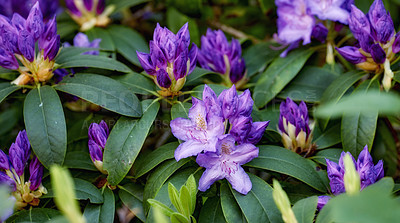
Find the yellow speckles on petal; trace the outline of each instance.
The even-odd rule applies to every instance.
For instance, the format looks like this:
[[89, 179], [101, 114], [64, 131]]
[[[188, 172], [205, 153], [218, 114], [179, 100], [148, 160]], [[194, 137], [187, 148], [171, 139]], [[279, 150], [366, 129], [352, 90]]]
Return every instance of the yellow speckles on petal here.
[[196, 123], [197, 127], [205, 130], [207, 129], [205, 118], [206, 117], [204, 117], [200, 114], [198, 114], [196, 118]]

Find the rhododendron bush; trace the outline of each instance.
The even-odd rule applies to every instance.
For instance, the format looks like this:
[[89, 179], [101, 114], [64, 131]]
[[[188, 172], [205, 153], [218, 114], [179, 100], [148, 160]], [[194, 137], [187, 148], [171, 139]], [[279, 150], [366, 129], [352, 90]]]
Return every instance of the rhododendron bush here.
[[280, 222], [290, 223], [369, 222], [398, 222], [400, 218], [400, 84], [400, 45], [399, 18], [400, 2], [396, 0], [173, 0], [0, 0], [0, 222], [72, 222], [76, 223], [117, 222], [195, 223]]

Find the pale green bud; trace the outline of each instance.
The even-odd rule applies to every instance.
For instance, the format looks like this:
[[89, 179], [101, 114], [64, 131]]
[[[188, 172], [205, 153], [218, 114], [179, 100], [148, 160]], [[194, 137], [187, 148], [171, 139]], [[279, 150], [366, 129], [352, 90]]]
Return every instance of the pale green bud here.
[[356, 169], [353, 161], [349, 154], [347, 153], [344, 158], [344, 164], [345, 170], [344, 179], [344, 183], [346, 191], [347, 194], [352, 195], [358, 194], [360, 190], [360, 177]]
[[273, 180], [273, 187], [274, 187], [272, 195], [275, 203], [282, 215], [282, 218], [285, 223], [297, 223], [297, 220], [291, 207], [291, 205], [288, 197], [286, 193], [282, 188], [278, 181], [274, 179]]

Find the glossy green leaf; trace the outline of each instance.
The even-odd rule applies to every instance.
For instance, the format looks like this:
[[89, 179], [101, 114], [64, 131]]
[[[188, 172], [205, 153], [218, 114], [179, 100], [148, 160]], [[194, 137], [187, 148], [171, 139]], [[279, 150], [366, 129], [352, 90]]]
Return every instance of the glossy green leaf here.
[[143, 117], [138, 120], [124, 117], [121, 117], [111, 131], [104, 150], [103, 167], [108, 173], [108, 182], [112, 185], [117, 185], [125, 176], [134, 163], [137, 156], [142, 147], [143, 144], [157, 115], [160, 105], [158, 102], [151, 100], [146, 100], [142, 102]]
[[292, 209], [298, 222], [299, 223], [312, 223], [314, 219], [318, 201], [318, 197], [317, 196], [314, 196], [300, 200], [293, 205]]
[[110, 0], [109, 3], [110, 5], [113, 4], [115, 8], [114, 12], [118, 12], [126, 8], [132, 7], [146, 2], [149, 2], [149, 0]]
[[0, 103], [8, 96], [12, 93], [21, 88], [20, 86], [13, 85], [7, 82], [5, 83], [0, 83]]
[[55, 59], [56, 63], [58, 64], [64, 61], [67, 61], [71, 58], [77, 55], [79, 55], [85, 52], [93, 50], [99, 50], [95, 48], [90, 48], [76, 47], [72, 46], [70, 47], [63, 47]]
[[182, 214], [186, 215], [184, 216], [190, 216], [192, 213], [192, 209], [194, 212], [194, 207], [192, 207], [192, 199], [188, 189], [186, 186], [182, 186], [180, 189], [179, 197], [181, 206], [183, 210]]
[[171, 109], [171, 120], [173, 120], [179, 117], [188, 119], [188, 116], [189, 110], [192, 106], [192, 104], [190, 103], [185, 102], [183, 103], [177, 102], [179, 103], [174, 104]]
[[277, 208], [273, 199], [272, 194], [272, 188], [264, 181], [255, 175], [249, 174], [252, 184], [252, 189], [247, 195], [243, 195], [239, 193], [230, 187], [233, 194], [239, 206], [242, 211], [247, 222], [282, 222], [281, 213]]
[[188, 9], [189, 11], [191, 7], [195, 7], [196, 5], [200, 5], [201, 7], [201, 0], [174, 0], [169, 2], [180, 2], [183, 7], [178, 9], [182, 9], [179, 11], [172, 7], [169, 7], [166, 14], [167, 23], [168, 27], [173, 33], [177, 33], [182, 26], [186, 23], [188, 23], [188, 27], [190, 35], [190, 41], [198, 45], [199, 45], [200, 41], [200, 38], [199, 29], [195, 20], [191, 18], [180, 12], [183, 9]]
[[308, 160], [293, 152], [284, 148], [276, 146], [259, 146], [259, 156], [250, 162], [246, 164], [248, 166], [277, 172], [291, 176], [297, 179], [322, 192], [326, 192], [327, 189], [318, 174], [315, 168], [310, 164]]
[[104, 203], [102, 204], [93, 204], [89, 203], [86, 207], [84, 211], [83, 215], [86, 219], [87, 222], [96, 223], [105, 223], [112, 222], [114, 221], [115, 205], [115, 199], [112, 190], [107, 187], [105, 187], [103, 191], [103, 195]]
[[152, 80], [139, 73], [132, 72], [127, 74], [119, 76], [113, 78], [117, 80], [123, 84], [130, 90], [137, 94], [148, 95], [152, 95], [155, 91], [156, 93], [156, 86]]
[[[194, 84], [202, 77], [209, 74], [214, 74], [214, 72], [209, 70], [198, 67], [196, 67], [193, 71], [193, 72], [189, 74], [186, 78], [186, 81], [185, 86], [189, 86]], [[220, 74], [215, 74], [218, 75]]]
[[190, 214], [194, 214], [193, 213], [195, 209], [196, 203], [196, 197], [198, 189], [196, 183], [196, 181], [193, 175], [190, 175], [188, 179], [185, 184], [188, 190], [190, 199], [190, 204], [191, 208], [190, 210]]
[[135, 162], [133, 167], [134, 175], [137, 179], [138, 178], [142, 176], [151, 170], [164, 161], [169, 159], [173, 159], [174, 157], [174, 153], [179, 144], [178, 142], [173, 142], [164, 145], [160, 147], [153, 151], [152, 152], [141, 159], [139, 159]]
[[220, 199], [222, 211], [225, 218], [226, 222], [231, 223], [237, 223], [241, 222], [246, 223], [246, 221], [241, 210], [232, 193], [226, 181], [223, 181], [220, 187]]
[[287, 57], [283, 58], [280, 57], [274, 60], [264, 73], [262, 73], [260, 78], [257, 82], [256, 86], [252, 95], [256, 106], [260, 108], [264, 106], [278, 94], [298, 73], [308, 59], [313, 53], [315, 49], [311, 49], [305, 50], [298, 50], [290, 52]]
[[179, 193], [178, 191], [173, 184], [169, 183], [168, 186], [168, 191], [169, 197], [171, 202], [179, 213], [183, 214], [187, 211], [184, 210], [188, 207], [184, 207], [181, 202], [180, 199]]
[[340, 149], [330, 148], [328, 149], [320, 150], [313, 156], [311, 158], [319, 163], [326, 165], [326, 163], [325, 159], [328, 159], [338, 164], [340, 156], [343, 151], [343, 149]]
[[322, 133], [318, 125], [315, 125], [313, 133], [314, 137], [313, 138], [313, 143], [317, 144], [317, 149], [323, 149], [337, 144], [341, 142], [340, 127], [340, 123], [335, 125], [327, 127]]
[[131, 72], [131, 69], [124, 64], [114, 59], [102, 56], [90, 55], [82, 55], [78, 54], [67, 58], [61, 57], [63, 58], [59, 58], [55, 61], [59, 64], [59, 68], [65, 68], [84, 67], [99, 68], [107, 70], [123, 72], [126, 73]]
[[329, 70], [317, 67], [307, 66], [301, 70], [301, 72], [279, 93], [278, 97], [285, 99], [289, 97], [293, 100], [298, 101], [302, 100], [306, 102], [319, 102], [324, 92], [329, 85], [337, 78], [337, 74]]
[[62, 164], [65, 157], [67, 145], [67, 137], [66, 126], [63, 109], [57, 93], [51, 86], [43, 86], [42, 87], [31, 90], [25, 98], [24, 107], [24, 120], [27, 134], [33, 150], [38, 158], [45, 167], [48, 168], [53, 164]]
[[55, 88], [58, 90], [74, 95], [112, 111], [126, 116], [135, 117], [140, 117], [142, 114], [142, 110], [137, 96], [119, 82], [104, 76], [93, 74], [77, 74], [73, 77], [65, 78]]
[[221, 200], [217, 197], [212, 197], [207, 199], [202, 208], [200, 212], [199, 219], [198, 223], [223, 223], [227, 222], [224, 217], [221, 206]]
[[173, 213], [172, 213], [170, 217], [171, 221], [171, 223], [189, 223], [192, 222], [183, 215], [179, 213], [175, 212]]
[[243, 57], [246, 63], [247, 72], [247, 76], [250, 77], [259, 72], [262, 72], [268, 64], [272, 62], [279, 54], [280, 52], [271, 48], [271, 43], [267, 43], [264, 42], [250, 46], [243, 54]]
[[100, 49], [108, 51], [115, 51], [115, 45], [107, 29], [102, 28], [98, 27], [94, 27], [86, 32], [85, 34], [87, 35], [89, 39], [93, 41], [95, 39], [101, 39], [99, 46]]
[[56, 218], [61, 215], [60, 211], [54, 209], [46, 208], [31, 208], [33, 209], [25, 210], [21, 210], [15, 213], [7, 219], [7, 223], [29, 222], [37, 222], [37, 223], [41, 222], [45, 222]]
[[147, 202], [154, 208], [158, 209], [162, 213], [167, 216], [170, 217], [174, 212], [173, 210], [168, 207], [164, 204], [154, 199], [148, 199]]
[[[146, 201], [150, 198], [155, 198], [156, 195], [163, 185], [174, 172], [190, 161], [190, 159], [183, 159], [178, 162], [175, 161], [177, 160], [172, 160], [166, 161], [155, 169], [155, 171], [151, 174], [146, 183], [144, 191], [143, 200]], [[145, 212], [148, 212], [149, 208], [148, 204], [144, 203]]]
[[143, 190], [144, 190], [143, 186], [142, 186], [138, 184], [129, 183], [122, 186], [119, 186], [120, 190], [118, 192], [119, 197], [125, 206], [127, 206], [141, 221], [146, 222], [146, 219], [143, 207]]
[[71, 152], [67, 152], [66, 155], [64, 163], [64, 167], [65, 166], [69, 168], [87, 170], [94, 171], [98, 171], [96, 167], [94, 165], [92, 161], [88, 152], [78, 151], [73, 151]]
[[136, 51], [141, 52], [149, 52], [148, 44], [146, 40], [142, 37], [140, 33], [139, 33], [133, 29], [127, 27], [116, 25], [112, 25], [108, 30], [115, 45], [117, 51], [128, 60], [135, 65], [140, 66], [139, 60], [138, 60]]
[[85, 218], [87, 222], [95, 223], [99, 223], [100, 221], [100, 219], [101, 205], [99, 205], [88, 203], [85, 208], [83, 213], [83, 217]]

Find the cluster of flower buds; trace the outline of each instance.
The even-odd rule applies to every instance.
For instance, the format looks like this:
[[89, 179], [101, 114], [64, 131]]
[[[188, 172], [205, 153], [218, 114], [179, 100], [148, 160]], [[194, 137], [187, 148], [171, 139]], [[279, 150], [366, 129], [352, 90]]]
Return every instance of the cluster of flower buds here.
[[114, 10], [114, 6], [105, 6], [105, 0], [65, 0], [66, 6], [71, 17], [74, 21], [80, 25], [82, 31], [86, 31], [96, 26], [100, 27], [104, 27], [108, 25], [111, 21], [109, 16]]
[[89, 138], [88, 144], [90, 156], [94, 164], [98, 170], [104, 174], [108, 174], [107, 173], [103, 168], [103, 153], [109, 134], [109, 129], [106, 123], [102, 120], [99, 124], [96, 123], [92, 123], [89, 128], [88, 134]]
[[206, 168], [199, 182], [199, 191], [205, 191], [217, 180], [225, 178], [229, 181], [234, 189], [243, 194], [247, 194], [251, 189], [252, 185], [250, 179], [241, 166], [258, 156], [258, 148], [254, 145], [259, 142], [269, 122], [253, 122], [251, 116], [253, 101], [248, 89], [240, 95], [237, 95], [235, 84], [229, 89], [224, 91], [217, 97], [212, 89], [205, 85], [203, 93], [203, 100], [192, 98], [193, 105], [190, 109], [188, 114], [189, 120], [184, 118], [177, 118], [171, 121], [170, 125], [173, 135], [177, 138], [186, 142], [179, 145], [175, 152], [175, 159], [178, 161], [183, 158], [197, 155], [196, 162], [201, 166]]
[[57, 0], [2, 0], [1, 2], [0, 13], [1, 14], [11, 19], [14, 13], [16, 13], [20, 14], [23, 18], [27, 18], [30, 10], [35, 4], [37, 2], [39, 2], [41, 6], [41, 11], [43, 15], [44, 20], [47, 21], [55, 16], [56, 13], [59, 7], [59, 1]]
[[150, 48], [150, 54], [141, 52], [137, 52], [138, 58], [143, 68], [148, 74], [153, 76], [154, 81], [162, 90], [158, 92], [163, 96], [174, 96], [178, 95], [183, 86], [186, 81], [186, 75], [190, 74], [194, 69], [197, 61], [197, 54], [198, 48], [193, 42], [189, 52], [190, 36], [188, 28], [188, 23], [187, 23], [175, 34], [165, 27], [163, 29], [158, 23], [153, 35], [153, 40], [149, 42]]
[[[361, 190], [374, 183], [378, 181], [384, 177], [383, 163], [381, 159], [375, 166], [367, 146], [366, 145], [360, 153], [358, 158], [356, 162], [352, 155], [348, 152], [342, 152], [338, 164], [326, 158], [327, 167], [327, 171], [330, 182], [331, 191], [333, 195], [338, 195], [342, 193], [347, 192], [346, 189], [352, 185], [346, 187], [345, 170], [345, 164], [344, 160], [346, 155], [351, 157], [351, 159], [359, 176], [359, 182], [357, 182]], [[331, 197], [329, 196], [320, 196], [318, 199], [318, 208], [320, 209], [328, 202]], [[346, 179], [351, 182], [351, 178], [350, 180]]]
[[[46, 24], [43, 22], [43, 18], [38, 1], [32, 8], [26, 20], [17, 13], [14, 14], [11, 20], [3, 16], [0, 16], [0, 65], [6, 69], [17, 70], [22, 74], [17, 79], [12, 82], [17, 85], [24, 85], [34, 81], [35, 83], [48, 81], [53, 75], [54, 58], [55, 58], [59, 51], [60, 41], [60, 37], [57, 33], [57, 28], [55, 16]], [[35, 46], [38, 45], [38, 52], [36, 55]], [[17, 60], [18, 59], [23, 66], [20, 66]]]
[[326, 39], [329, 30], [321, 23], [317, 22], [314, 16], [316, 16], [321, 20], [327, 20], [336, 21], [344, 24], [348, 24], [349, 11], [349, 7], [355, 0], [334, 0], [330, 1], [308, 0], [276, 0], [278, 19], [277, 23], [278, 33], [275, 37], [279, 43], [289, 47], [281, 54], [281, 57], [285, 57], [290, 50], [297, 48], [302, 40], [304, 45], [310, 43], [312, 36], [322, 42]]
[[337, 50], [345, 59], [354, 64], [359, 68], [371, 72], [380, 73], [384, 70], [384, 76], [382, 82], [383, 87], [386, 91], [390, 90], [393, 73], [390, 67], [390, 62], [394, 60], [396, 53], [400, 52], [400, 33], [395, 34], [394, 25], [389, 13], [385, 8], [382, 0], [375, 0], [371, 6], [367, 15], [366, 15], [359, 9], [356, 6], [352, 5], [349, 21], [349, 26], [354, 36], [358, 41], [358, 46], [346, 46], [341, 48], [337, 48]]
[[289, 98], [287, 98], [286, 101], [282, 102], [280, 106], [280, 117], [279, 121], [278, 126], [279, 131], [282, 136], [282, 141], [285, 147], [295, 152], [306, 156], [313, 152], [315, 146], [312, 143], [312, 128], [309, 124], [308, 110], [306, 105], [302, 100], [299, 106]]
[[31, 160], [29, 166], [29, 172], [30, 176], [28, 181], [25, 183], [25, 167], [27, 164], [31, 154], [31, 148], [25, 130], [19, 132], [15, 142], [10, 147], [8, 156], [0, 149], [0, 184], [6, 184], [13, 190], [13, 195], [16, 199], [16, 206], [21, 209], [29, 204], [36, 207], [39, 203], [39, 199], [42, 195], [47, 193], [46, 188], [42, 186], [43, 168], [42, 164], [39, 161], [35, 155]]
[[221, 30], [217, 30], [213, 31], [210, 29], [208, 29], [206, 35], [201, 37], [201, 48], [198, 55], [198, 61], [202, 68], [210, 70], [224, 75], [224, 79], [229, 88], [232, 84], [239, 85], [239, 81], [245, 76], [246, 70], [245, 62], [241, 55], [241, 46], [238, 40], [232, 38], [231, 43], [229, 43], [225, 35]]

